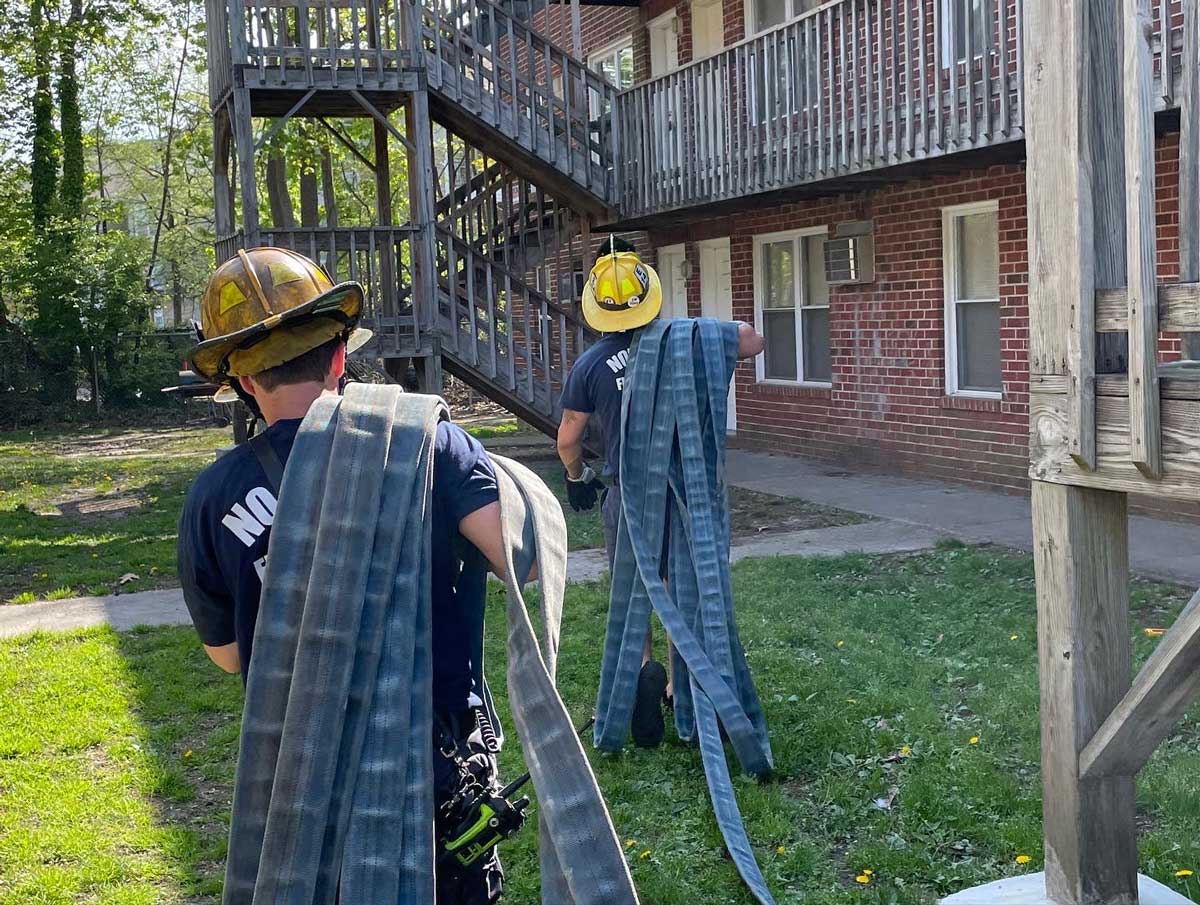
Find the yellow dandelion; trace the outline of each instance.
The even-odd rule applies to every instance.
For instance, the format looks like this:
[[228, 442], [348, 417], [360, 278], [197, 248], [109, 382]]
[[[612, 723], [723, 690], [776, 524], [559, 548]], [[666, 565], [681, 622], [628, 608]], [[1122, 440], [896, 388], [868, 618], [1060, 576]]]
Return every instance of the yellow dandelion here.
[[640, 860], [644, 860], [648, 859], [651, 855], [651, 850], [647, 849], [647, 850], [642, 851], [639, 857]]
[[1164, 635], [1166, 630], [1162, 628], [1146, 628], [1144, 631], [1144, 635], [1148, 638], [1158, 638]]
[[183, 758], [187, 759], [193, 757], [193, 752], [190, 748], [183, 753]]
[[779, 855], [784, 855], [786, 851], [784, 845], [779, 845], [776, 849], [776, 853]]
[[1025, 854], [1019, 854], [1015, 860], [1017, 864], [1023, 865], [1028, 864], [1032, 860], [1030, 855]]
[[869, 869], [865, 869], [864, 868], [863, 873], [868, 876], [873, 876], [873, 870]]
[[977, 745], [980, 740], [978, 736], [972, 736], [969, 740], [969, 745]]
[[900, 745], [900, 757], [912, 757], [912, 748], [908, 747], [908, 745]]
[[625, 844], [627, 849], [633, 848], [636, 844], [636, 839], [628, 839]]
[[851, 699], [847, 699], [847, 703], [853, 705], [858, 703], [856, 699], [850, 698]]
[[839, 640], [835, 643], [837, 648], [841, 648], [843, 647], [845, 642], [843, 640]]
[[860, 884], [865, 885], [871, 883], [871, 875], [864, 873], [855, 876], [855, 881]]
[[1014, 641], [1018, 640], [1018, 634], [1014, 634], [1010, 636], [1010, 641]]
[[1175, 872], [1175, 876], [1181, 878], [1185, 878], [1193, 876], [1194, 872], [1190, 869], [1180, 869]]

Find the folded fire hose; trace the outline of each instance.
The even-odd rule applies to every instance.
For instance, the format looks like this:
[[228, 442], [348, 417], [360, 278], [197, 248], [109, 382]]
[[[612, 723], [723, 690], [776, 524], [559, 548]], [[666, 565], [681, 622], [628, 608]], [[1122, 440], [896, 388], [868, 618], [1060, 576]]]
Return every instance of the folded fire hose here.
[[[284, 475], [273, 526], [243, 720], [224, 894], [225, 905], [330, 905], [340, 896], [341, 905], [429, 905], [434, 902], [434, 815], [432, 761], [430, 546], [429, 512], [435, 430], [447, 411], [439, 398], [402, 394], [396, 387], [353, 384], [343, 397], [323, 397], [314, 404], [300, 429]], [[637, 897], [620, 845], [582, 746], [554, 684], [565, 570], [565, 526], [559, 504], [536, 476], [516, 463], [495, 456], [507, 562], [508, 692], [516, 727], [539, 800], [541, 890], [545, 905], [636, 905]], [[542, 617], [540, 644], [514, 575], [528, 575], [536, 557], [540, 577]]]
[[[598, 747], [615, 751], [624, 744], [631, 720], [645, 639], [652, 609], [657, 612], [675, 648], [673, 683], [676, 727], [682, 740], [698, 739], [716, 817], [730, 855], [748, 888], [761, 904], [774, 902], [756, 861], [736, 803], [721, 736], [722, 726], [744, 770], [759, 777], [771, 772], [772, 760], [765, 720], [735, 624], [729, 567], [730, 529], [724, 477], [728, 387], [736, 361], [737, 326], [710, 319], [658, 321], [643, 330], [630, 354], [622, 407], [621, 510], [594, 739]], [[667, 582], [660, 579], [664, 548], [667, 556]]]

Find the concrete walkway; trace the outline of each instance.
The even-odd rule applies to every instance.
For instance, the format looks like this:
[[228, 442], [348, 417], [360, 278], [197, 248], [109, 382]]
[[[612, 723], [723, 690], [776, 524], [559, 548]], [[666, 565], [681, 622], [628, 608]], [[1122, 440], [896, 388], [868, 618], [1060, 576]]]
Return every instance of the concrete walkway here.
[[[941, 538], [954, 538], [973, 543], [988, 543], [1028, 550], [1032, 548], [1031, 516], [1028, 498], [967, 488], [936, 481], [849, 472], [832, 466], [786, 457], [731, 450], [728, 459], [728, 479], [736, 486], [781, 496], [792, 497], [873, 516], [877, 521], [831, 529], [817, 529], [735, 540], [731, 559], [785, 555], [834, 556], [850, 552], [883, 553], [911, 552], [931, 547]], [[0, 638], [39, 630], [64, 630], [106, 624], [123, 631], [138, 625], [190, 624], [178, 588], [107, 597], [88, 597], [0, 608]], [[1200, 526], [1134, 516], [1131, 523], [1131, 558], [1134, 571], [1144, 576], [1160, 578], [1194, 587], [1200, 585]], [[568, 562], [568, 582], [591, 581], [603, 577], [607, 566], [602, 549], [572, 553]]]
[[[1026, 550], [1032, 550], [1031, 506], [1028, 497], [997, 493], [934, 481], [846, 471], [830, 465], [787, 457], [729, 450], [727, 470], [728, 481], [738, 486], [781, 496], [792, 497], [901, 522], [973, 543], [991, 543]], [[1130, 525], [1131, 567], [1137, 574], [1200, 587], [1200, 526], [1135, 516]]]
[[[61, 631], [107, 624], [120, 631], [143, 625], [189, 625], [190, 620], [179, 588], [111, 596], [71, 598], [57, 601], [0, 607], [0, 637], [11, 637], [35, 631]], [[851, 552], [880, 553], [914, 552], [932, 547], [943, 534], [897, 522], [875, 521], [832, 529], [816, 529], [739, 539], [731, 547], [731, 560], [736, 562], [746, 558], [784, 555], [837, 556]], [[606, 555], [602, 549], [573, 552], [568, 559], [568, 582], [583, 582], [601, 579], [607, 571]]]

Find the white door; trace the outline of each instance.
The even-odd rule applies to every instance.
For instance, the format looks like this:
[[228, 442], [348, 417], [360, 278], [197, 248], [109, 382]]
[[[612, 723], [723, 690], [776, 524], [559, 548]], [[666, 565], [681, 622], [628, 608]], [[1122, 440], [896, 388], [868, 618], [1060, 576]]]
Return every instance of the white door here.
[[723, 6], [720, 0], [692, 0], [693, 59], [698, 60], [712, 55], [724, 48], [724, 33]]
[[682, 269], [686, 254], [684, 245], [675, 245], [658, 249], [657, 256], [658, 263], [657, 270], [661, 281], [663, 293], [663, 301], [662, 318], [680, 318], [687, 317], [687, 291]]
[[[701, 311], [702, 316], [732, 321], [732, 293], [730, 247], [728, 238], [699, 242]], [[734, 381], [730, 382], [727, 430], [731, 433], [736, 432], [736, 408]]]

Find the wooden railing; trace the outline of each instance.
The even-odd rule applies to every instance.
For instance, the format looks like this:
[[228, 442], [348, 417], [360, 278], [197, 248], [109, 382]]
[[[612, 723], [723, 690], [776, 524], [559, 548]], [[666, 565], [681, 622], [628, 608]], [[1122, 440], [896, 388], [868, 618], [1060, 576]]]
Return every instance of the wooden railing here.
[[590, 342], [593, 334], [580, 317], [529, 286], [521, 276], [474, 249], [470, 244], [440, 227], [436, 230], [439, 277], [441, 350], [523, 401], [525, 405], [547, 418], [555, 417], [563, 380], [575, 358]]
[[407, 226], [390, 227], [324, 227], [263, 230], [261, 244], [288, 248], [303, 254], [321, 265], [335, 282], [353, 280], [362, 284], [365, 290], [363, 324], [375, 331], [375, 348], [381, 356], [422, 350], [427, 328], [432, 325], [433, 312], [414, 309], [411, 243], [416, 230]]
[[486, 0], [424, 0], [421, 8], [428, 84], [504, 135], [606, 202], [613, 198], [613, 175], [617, 170], [618, 133], [608, 127], [615, 107], [616, 87], [504, 9]]
[[413, 0], [232, 0], [228, 0], [233, 63], [258, 69], [259, 82], [282, 85], [348, 87], [383, 83], [384, 77], [412, 65], [413, 27]]
[[[977, 4], [936, 0], [834, 0], [801, 17], [619, 95], [617, 107], [624, 159], [638, 163], [622, 170], [619, 207], [624, 220], [685, 206], [724, 200], [996, 144], [1023, 137], [1022, 0], [995, 0], [983, 21], [972, 17]], [[1161, 20], [1170, 24], [1167, 41], [1154, 37], [1158, 108], [1175, 106], [1182, 20], [1181, 0], [1154, 0], [1156, 30]], [[964, 18], [949, 21], [948, 8]]]

